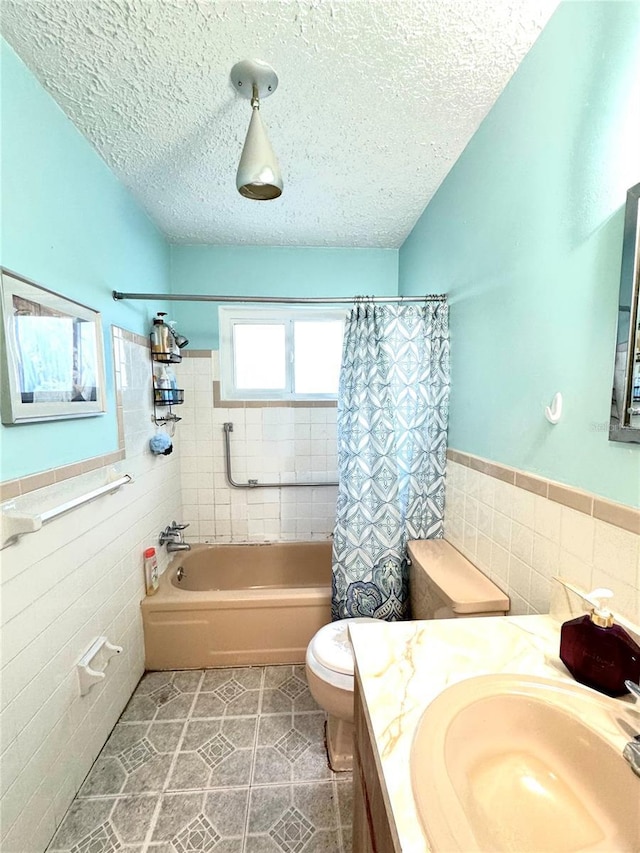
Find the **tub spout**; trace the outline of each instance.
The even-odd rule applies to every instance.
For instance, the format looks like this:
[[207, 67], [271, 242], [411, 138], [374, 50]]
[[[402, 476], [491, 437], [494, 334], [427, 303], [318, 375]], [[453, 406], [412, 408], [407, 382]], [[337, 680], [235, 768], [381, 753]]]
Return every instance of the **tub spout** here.
[[170, 540], [166, 542], [167, 552], [171, 553], [172, 552], [187, 551], [191, 550], [191, 544], [180, 541], [176, 541]]

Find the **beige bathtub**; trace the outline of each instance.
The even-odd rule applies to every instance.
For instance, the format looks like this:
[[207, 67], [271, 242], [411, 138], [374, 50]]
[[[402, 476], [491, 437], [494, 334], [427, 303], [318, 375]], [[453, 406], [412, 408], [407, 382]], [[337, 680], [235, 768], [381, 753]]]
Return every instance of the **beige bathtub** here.
[[144, 599], [142, 609], [147, 670], [159, 670], [262, 664], [303, 663], [309, 640], [320, 627], [330, 621], [331, 542], [308, 542], [247, 545], [195, 545], [190, 552], [179, 553], [162, 576], [157, 593]]

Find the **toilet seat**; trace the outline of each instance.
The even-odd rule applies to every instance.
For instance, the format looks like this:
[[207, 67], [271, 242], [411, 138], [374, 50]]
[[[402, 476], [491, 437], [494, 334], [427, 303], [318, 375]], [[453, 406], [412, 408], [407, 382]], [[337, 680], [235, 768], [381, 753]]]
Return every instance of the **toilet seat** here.
[[341, 689], [353, 691], [354, 675], [354, 664], [353, 651], [349, 637], [348, 624], [353, 623], [380, 622], [381, 621], [370, 617], [355, 617], [336, 621], [323, 626], [312, 639], [307, 649], [306, 663], [315, 674], [325, 682]]

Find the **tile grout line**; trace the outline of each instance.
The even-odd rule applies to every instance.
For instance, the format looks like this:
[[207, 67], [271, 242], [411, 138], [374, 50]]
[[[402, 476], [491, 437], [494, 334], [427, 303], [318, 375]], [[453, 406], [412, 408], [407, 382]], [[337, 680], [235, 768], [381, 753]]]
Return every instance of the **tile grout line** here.
[[162, 804], [162, 795], [161, 791], [158, 795], [156, 804], [141, 848], [141, 853], [147, 853], [153, 832], [157, 823]]
[[344, 853], [344, 848], [342, 831], [338, 795], [338, 791], [336, 775], [332, 770], [332, 777], [331, 781], [334, 812], [334, 816], [336, 821], [336, 830], [339, 852]]
[[263, 695], [266, 678], [266, 665], [261, 668], [259, 695], [257, 711], [255, 715], [256, 722], [253, 745], [251, 766], [247, 796], [245, 820], [243, 830], [242, 844], [241, 853], [245, 853], [249, 831], [250, 813], [255, 767], [259, 737], [260, 719], [261, 719], [263, 703]]
[[227, 785], [214, 787], [192, 788], [179, 788], [163, 791], [122, 792], [115, 794], [98, 794], [75, 799], [85, 802], [96, 802], [108, 800], [123, 801], [144, 797], [182, 795], [197, 794], [203, 792], [207, 794], [213, 794], [230, 791], [246, 791], [250, 789], [285, 788], [300, 785], [329, 784], [334, 781], [338, 784], [346, 784], [347, 780], [341, 781], [339, 777], [313, 779], [313, 778], [290, 781], [265, 782], [248, 785]]
[[[177, 761], [181, 746], [184, 740], [191, 715], [200, 692], [201, 687], [204, 677], [204, 669], [200, 673], [200, 678], [197, 686], [188, 712], [184, 721], [182, 731], [175, 748], [173, 756], [158, 797], [158, 801], [144, 840], [141, 853], [147, 853], [154, 832], [156, 827], [162, 804], [163, 798], [167, 791], [167, 786], [172, 774]], [[157, 721], [157, 710], [152, 723]]]

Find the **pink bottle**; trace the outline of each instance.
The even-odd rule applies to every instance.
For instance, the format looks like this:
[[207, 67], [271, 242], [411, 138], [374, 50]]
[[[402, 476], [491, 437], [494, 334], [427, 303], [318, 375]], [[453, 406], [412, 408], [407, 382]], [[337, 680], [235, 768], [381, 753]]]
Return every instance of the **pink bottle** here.
[[560, 657], [574, 678], [587, 686], [613, 697], [622, 695], [628, 692], [624, 682], [629, 679], [637, 684], [640, 680], [640, 647], [622, 627], [614, 623], [613, 616], [605, 603], [614, 595], [609, 589], [597, 589], [586, 598], [594, 605], [591, 613], [564, 623], [561, 628]]

